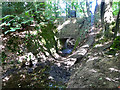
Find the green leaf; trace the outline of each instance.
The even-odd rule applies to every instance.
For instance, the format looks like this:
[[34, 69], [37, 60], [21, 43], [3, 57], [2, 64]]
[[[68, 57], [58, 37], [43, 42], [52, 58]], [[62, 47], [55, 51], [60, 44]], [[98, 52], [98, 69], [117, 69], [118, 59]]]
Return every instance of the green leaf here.
[[17, 30], [17, 29], [21, 29], [18, 27], [16, 28], [10, 28], [11, 30], [6, 31], [5, 34], [7, 34], [9, 32], [13, 32]]
[[2, 19], [6, 19], [10, 17], [14, 17], [14, 15], [6, 15], [5, 17], [1, 18], [0, 17], [0, 22]]
[[29, 12], [33, 10], [31, 9], [25, 12], [26, 17], [27, 16], [30, 17]]
[[0, 22], [2, 19], [4, 18], [0, 18]]
[[20, 24], [25, 24], [29, 21], [25, 21]]
[[6, 23], [2, 23], [0, 26], [1, 27], [5, 25], [6, 25]]
[[99, 80], [102, 80], [102, 77], [100, 77]]
[[6, 26], [10, 26], [10, 23], [7, 23]]
[[28, 10], [26, 13], [25, 11], [25, 15], [29, 17], [30, 17], [29, 12]]
[[80, 8], [80, 12], [83, 12], [82, 8], [81, 10]]
[[29, 22], [33, 21], [33, 18], [30, 18], [30, 20], [27, 20], [20, 23], [23, 24], [21, 23], [25, 24]]

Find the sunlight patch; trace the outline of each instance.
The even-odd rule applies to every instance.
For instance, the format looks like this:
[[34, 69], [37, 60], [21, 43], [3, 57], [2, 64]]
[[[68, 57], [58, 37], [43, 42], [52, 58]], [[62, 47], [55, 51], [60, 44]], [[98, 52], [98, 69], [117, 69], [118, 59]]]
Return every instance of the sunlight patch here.
[[6, 47], [2, 45], [0, 45], [0, 48], [1, 50]]
[[90, 56], [88, 60], [87, 61], [87, 62], [92, 61], [98, 59], [98, 57], [92, 57]]
[[117, 82], [119, 81], [115, 81], [115, 80], [108, 77], [104, 78], [109, 81]]
[[93, 69], [92, 69], [88, 71], [95, 72], [96, 74], [97, 71]]
[[10, 78], [11, 77], [6, 77], [2, 80], [4, 81], [8, 81]]
[[83, 48], [81, 48], [81, 50], [80, 48], [78, 52], [77, 50], [78, 55], [85, 55], [86, 52], [87, 54], [87, 50]]
[[55, 48], [51, 48], [50, 50], [53, 54], [57, 52], [56, 51]]
[[62, 25], [59, 25], [57, 29], [60, 30], [66, 25], [70, 23], [70, 20], [65, 21]]
[[49, 53], [47, 52], [44, 53], [48, 56], [49, 56]]
[[33, 36], [34, 35], [37, 35], [37, 31], [32, 31]]
[[82, 46], [83, 47], [86, 48], [84, 47], [89, 47], [89, 45], [87, 44]]
[[59, 58], [59, 55], [56, 53], [54, 54], [56, 58]]
[[102, 47], [104, 45], [100, 44], [95, 45], [96, 49], [98, 47]]
[[35, 60], [36, 59], [34, 55], [30, 52], [29, 53], [25, 53], [27, 54], [23, 56], [19, 56], [18, 59], [19, 62], [23, 62], [25, 59], [26, 61]]
[[21, 78], [25, 79], [25, 75], [21, 74], [20, 77], [23, 77]]
[[75, 63], [77, 59], [75, 58], [70, 58], [70, 60], [64, 63], [67, 64], [68, 67], [72, 66], [73, 64], [74, 66], [74, 62]]
[[120, 72], [120, 70], [118, 70], [114, 68], [109, 68], [109, 70], [117, 72]]
[[49, 76], [48, 79], [53, 80], [55, 79], [51, 76]]
[[77, 21], [75, 18], [73, 21], [74, 25]]

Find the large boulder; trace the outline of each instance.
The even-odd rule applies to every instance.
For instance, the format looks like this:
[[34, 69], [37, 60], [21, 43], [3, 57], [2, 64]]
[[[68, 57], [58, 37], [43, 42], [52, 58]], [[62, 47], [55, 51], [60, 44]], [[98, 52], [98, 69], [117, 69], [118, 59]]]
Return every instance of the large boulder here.
[[64, 19], [58, 20], [59, 24], [57, 27], [58, 33], [59, 31], [58, 36], [60, 38], [70, 38], [68, 37], [75, 38], [76, 39], [80, 32], [79, 29], [80, 31], [80, 26], [84, 23], [79, 23], [79, 20], [81, 19], [75, 18], [67, 18], [69, 19]]

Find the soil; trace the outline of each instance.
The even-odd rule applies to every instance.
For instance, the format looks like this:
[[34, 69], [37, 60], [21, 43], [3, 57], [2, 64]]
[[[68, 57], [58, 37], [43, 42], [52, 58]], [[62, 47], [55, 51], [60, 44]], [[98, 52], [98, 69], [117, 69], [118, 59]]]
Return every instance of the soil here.
[[[108, 55], [105, 53], [109, 51], [109, 49], [104, 49], [107, 48], [105, 45], [101, 47], [97, 47], [97, 49], [95, 46], [91, 48], [85, 56], [80, 62], [81, 63], [77, 63], [77, 64], [72, 66], [71, 68], [72, 70], [72, 74], [69, 81], [67, 85], [68, 88], [118, 88], [120, 84], [120, 51], [117, 51], [116, 55], [109, 55], [108, 53]], [[112, 43], [109, 43], [110, 44], [106, 46], [110, 47], [108, 46]], [[74, 67], [74, 71], [73, 69]]]
[[[95, 29], [94, 29], [89, 32], [88, 37], [83, 41], [86, 41], [75, 50], [74, 50], [72, 54], [65, 57], [60, 56], [56, 59], [51, 57], [43, 58], [42, 54], [39, 54], [42, 56], [38, 58], [34, 58], [38, 61], [33, 67], [30, 67], [24, 64], [17, 61], [17, 52], [16, 54], [12, 53], [9, 53], [12, 51], [5, 50], [5, 52], [8, 56], [6, 59], [6, 63], [4, 63], [2, 67], [3, 71], [2, 76], [2, 87], [5, 88], [39, 88], [43, 87], [52, 88], [98, 88], [118, 88], [120, 85], [120, 51], [117, 51], [115, 55], [110, 55], [105, 53], [109, 51], [109, 49], [106, 49], [111, 45], [111, 41], [102, 43], [103, 46], [98, 45], [98, 46], [93, 43], [97, 43], [96, 34], [100, 31]], [[24, 52], [24, 54], [19, 56], [23, 56], [23, 55], [28, 52]], [[5, 37], [2, 39], [8, 38], [10, 37]], [[25, 40], [21, 39], [23, 40], [19, 39], [23, 42]], [[14, 59], [16, 61], [13, 63]], [[34, 50], [31, 47], [32, 51]]]

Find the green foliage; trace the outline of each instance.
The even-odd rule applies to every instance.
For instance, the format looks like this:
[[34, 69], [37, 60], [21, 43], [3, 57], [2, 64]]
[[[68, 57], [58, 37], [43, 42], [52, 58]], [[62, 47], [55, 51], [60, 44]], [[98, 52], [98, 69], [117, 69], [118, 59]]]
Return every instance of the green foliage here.
[[119, 51], [120, 49], [120, 36], [117, 36], [113, 42], [113, 44], [111, 46], [109, 51], [107, 52], [106, 53], [106, 54], [111, 55], [115, 55], [118, 49]]
[[1, 62], [4, 63], [6, 62], [4, 62], [7, 56], [4, 51], [3, 53], [2, 51], [1, 56]]
[[13, 32], [19, 29], [21, 28], [19, 28], [15, 27], [17, 28], [10, 28], [10, 30], [6, 31], [5, 34], [7, 34], [9, 32]]
[[[22, 16], [19, 16], [15, 15], [17, 16], [9, 15], [8, 15], [4, 17], [0, 20], [4, 20], [3, 21], [2, 25], [1, 23], [2, 29], [3, 34], [6, 34], [10, 32], [16, 32], [14, 31], [22, 29], [28, 25], [30, 25], [32, 23], [33, 19], [33, 18], [20, 15]], [[12, 18], [11, 19], [11, 17], [12, 17]], [[24, 25], [24, 26], [23, 27], [23, 25]]]
[[14, 15], [6, 15], [6, 16], [0, 19], [0, 20], [7, 19], [11, 17], [14, 17]]
[[[31, 45], [36, 48], [34, 49], [36, 50], [40, 48], [40, 52], [41, 51], [45, 53], [46, 51], [50, 53], [51, 55], [51, 53], [50, 49], [55, 48], [56, 51], [57, 49], [57, 47], [56, 42], [57, 44], [56, 37], [56, 30], [57, 32], [55, 25], [54, 27], [53, 21], [57, 18], [59, 18], [56, 16], [60, 16], [57, 14], [60, 14], [60, 9], [58, 8], [59, 6], [59, 1], [57, 2], [50, 1], [46, 2], [36, 2], [32, 3], [28, 2], [23, 2], [19, 3], [15, 2], [7, 2], [3, 3], [3, 18], [0, 19], [1, 21], [2, 19], [2, 24], [0, 26], [2, 26], [2, 31], [4, 35], [12, 33], [18, 31], [25, 31], [23, 30], [29, 31], [29, 28], [28, 28], [31, 24], [35, 23], [35, 25], [34, 29], [37, 30], [37, 34], [36, 35], [32, 35], [29, 33], [27, 38], [24, 40], [26, 40], [25, 42], [28, 49], [30, 49], [29, 45], [30, 47]], [[14, 49], [15, 51], [17, 50], [16, 47], [18, 44], [16, 44], [13, 41], [12, 44], [15, 44], [13, 47], [10, 45], [7, 46], [9, 49], [13, 51]], [[78, 3], [73, 1], [73, 2], [70, 4], [76, 8], [80, 7], [79, 6]], [[39, 41], [43, 43], [43, 47], [39, 42]], [[4, 6], [8, 6], [10, 8], [7, 8]], [[5, 12], [9, 10], [10, 9], [10, 12]], [[81, 11], [82, 13], [82, 9], [80, 9]], [[44, 40], [44, 42], [41, 41]], [[46, 48], [48, 49], [45, 49]]]
[[74, 51], [79, 44], [80, 42], [80, 39], [82, 38], [78, 37], [75, 43], [74, 49], [73, 49]]
[[24, 12], [25, 11], [27, 10], [25, 9], [29, 9], [27, 8], [33, 7], [33, 3], [31, 2], [3, 2], [2, 5], [2, 15], [3, 17], [7, 15], [18, 15]]
[[[41, 51], [45, 54], [46, 51], [52, 55], [52, 51], [51, 53], [50, 49], [53, 48], [57, 49], [55, 37], [56, 37], [56, 28], [53, 23], [54, 19], [55, 21], [55, 16], [52, 16], [53, 13], [56, 13], [52, 10], [49, 12], [45, 12], [48, 11], [44, 9], [46, 9], [46, 7], [50, 9], [52, 8], [53, 9], [51, 5], [43, 2], [36, 2], [34, 3], [26, 3], [28, 4], [22, 3], [23, 4], [22, 6], [26, 5], [28, 7], [19, 14], [17, 12], [13, 14], [9, 13], [10, 15], [7, 14], [7, 15], [0, 19], [3, 23], [1, 24], [2, 28], [2, 31], [5, 35], [10, 33], [18, 31], [22, 31], [27, 30], [29, 33], [27, 33], [25, 40], [25, 42], [26, 46], [29, 51], [33, 52], [34, 56], [35, 55]], [[18, 42], [13, 42], [16, 41], [14, 37], [12, 37], [7, 43], [7, 48], [13, 52], [17, 50]], [[29, 30], [30, 25], [34, 23], [32, 22], [36, 22], [35, 25], [34, 29], [37, 30], [37, 34], [35, 35], [30, 34]], [[20, 3], [3, 3], [6, 5], [10, 4], [11, 7], [18, 8], [17, 4], [22, 4]], [[43, 44], [42, 46], [40, 43], [40, 41]], [[44, 42], [41, 41], [44, 40]], [[5, 12], [4, 14], [6, 14]], [[18, 51], [20, 51], [19, 49]]]
[[120, 50], [120, 36], [117, 36], [114, 41], [111, 47], [112, 49], [116, 50]]
[[115, 55], [116, 54], [116, 50], [112, 49], [109, 50], [109, 51], [104, 54], [111, 55]]
[[96, 37], [97, 39], [101, 38], [102, 34], [97, 34]]
[[[27, 48], [29, 51], [30, 52], [31, 52], [35, 55], [41, 51], [47, 56], [45, 52], [47, 52], [51, 54], [50, 48], [51, 50], [51, 48], [55, 48], [58, 47], [54, 44], [56, 43], [55, 36], [56, 35], [55, 28], [56, 28], [52, 22], [48, 22], [50, 23], [43, 24], [41, 25], [40, 23], [40, 27], [38, 26], [35, 27], [36, 31], [37, 29], [37, 34], [34, 35], [33, 33], [33, 35], [29, 33], [26, 35], [25, 41]], [[41, 32], [40, 30], [41, 28]]]
[[112, 7], [113, 11], [113, 15], [117, 16], [118, 13], [120, 8], [120, 2], [113, 2]]

